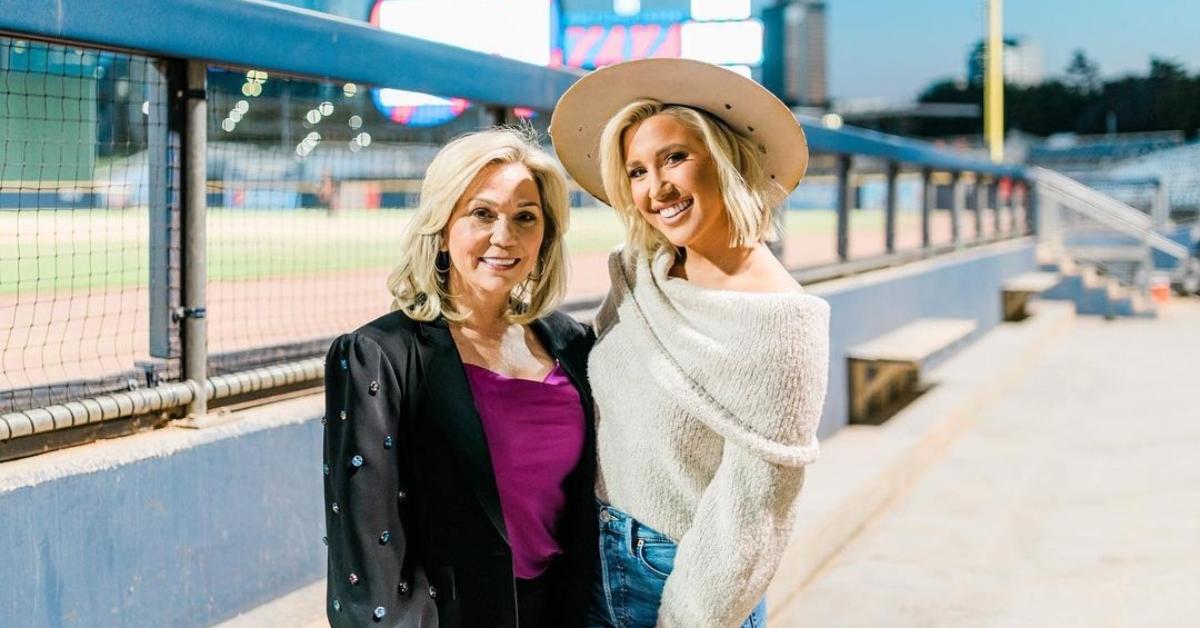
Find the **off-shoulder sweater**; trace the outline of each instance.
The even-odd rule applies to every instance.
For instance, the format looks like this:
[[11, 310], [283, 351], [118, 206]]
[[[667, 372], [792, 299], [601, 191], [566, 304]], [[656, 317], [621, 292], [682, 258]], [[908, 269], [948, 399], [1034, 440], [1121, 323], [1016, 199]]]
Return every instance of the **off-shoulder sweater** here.
[[609, 259], [612, 289], [596, 318], [597, 342], [589, 358], [589, 376], [599, 411], [597, 496], [678, 542], [674, 568], [665, 584], [657, 625], [664, 628], [732, 627], [740, 625], [765, 593], [789, 538], [805, 466], [818, 457], [817, 429], [827, 386], [829, 304], [800, 290], [786, 293], [749, 293], [705, 289], [669, 275], [671, 255], [626, 258], [618, 250]]

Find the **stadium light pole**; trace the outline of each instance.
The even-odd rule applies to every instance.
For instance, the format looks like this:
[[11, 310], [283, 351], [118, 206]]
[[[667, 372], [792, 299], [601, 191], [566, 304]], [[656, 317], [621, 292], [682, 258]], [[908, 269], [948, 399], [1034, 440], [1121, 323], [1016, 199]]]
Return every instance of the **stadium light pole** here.
[[1002, 22], [1002, 0], [986, 0], [988, 9], [988, 32], [985, 55], [984, 108], [985, 127], [984, 131], [992, 161], [998, 163], [1003, 161], [1004, 127], [1004, 97], [1003, 62], [1004, 46]]

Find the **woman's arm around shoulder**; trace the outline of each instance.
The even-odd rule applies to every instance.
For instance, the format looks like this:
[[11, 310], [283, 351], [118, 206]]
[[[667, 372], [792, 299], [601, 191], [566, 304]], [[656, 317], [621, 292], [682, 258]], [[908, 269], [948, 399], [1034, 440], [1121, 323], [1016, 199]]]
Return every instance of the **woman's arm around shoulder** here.
[[596, 339], [602, 338], [605, 334], [618, 320], [618, 310], [635, 282], [637, 258], [636, 254], [626, 254], [625, 246], [619, 246], [610, 252], [607, 263], [610, 279], [610, 288], [593, 318], [590, 326]]

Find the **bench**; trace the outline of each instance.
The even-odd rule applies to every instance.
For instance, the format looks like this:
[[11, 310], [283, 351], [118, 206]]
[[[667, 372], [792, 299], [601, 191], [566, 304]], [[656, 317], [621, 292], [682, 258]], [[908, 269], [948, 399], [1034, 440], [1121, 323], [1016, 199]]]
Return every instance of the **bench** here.
[[963, 342], [977, 327], [977, 321], [970, 319], [929, 318], [921, 319], [847, 350], [849, 373], [850, 423], [880, 424], [915, 393], [921, 369], [933, 360]]
[[1002, 285], [1002, 313], [1004, 322], [1018, 322], [1028, 317], [1027, 306], [1031, 297], [1042, 293], [1056, 286], [1061, 280], [1057, 273], [1049, 272], [1028, 272], [1006, 280]]

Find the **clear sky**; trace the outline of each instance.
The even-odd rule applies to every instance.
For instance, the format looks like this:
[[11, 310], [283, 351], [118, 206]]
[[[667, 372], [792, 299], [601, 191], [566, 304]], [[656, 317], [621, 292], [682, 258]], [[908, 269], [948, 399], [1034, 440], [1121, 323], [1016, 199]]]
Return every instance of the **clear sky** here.
[[[827, 0], [829, 87], [833, 99], [879, 97], [891, 101], [911, 100], [933, 79], [965, 77], [967, 53], [984, 32], [986, 14], [983, 0]], [[1074, 49], [1082, 49], [1097, 63], [1105, 79], [1131, 73], [1146, 73], [1151, 55], [1179, 60], [1192, 73], [1200, 72], [1200, 0], [1004, 0], [1005, 35], [1026, 37], [1042, 46], [1046, 76], [1061, 75]]]

